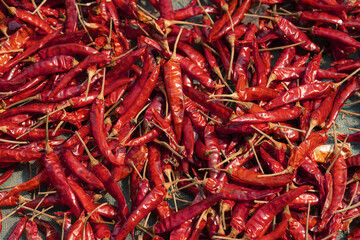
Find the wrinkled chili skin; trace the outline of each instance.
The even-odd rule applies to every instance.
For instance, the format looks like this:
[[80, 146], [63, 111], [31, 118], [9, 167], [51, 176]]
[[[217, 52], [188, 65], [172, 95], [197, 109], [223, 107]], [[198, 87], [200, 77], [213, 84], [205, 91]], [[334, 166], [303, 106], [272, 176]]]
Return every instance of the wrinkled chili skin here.
[[254, 215], [250, 219], [247, 223], [245, 230], [249, 237], [254, 238], [261, 237], [265, 232], [269, 223], [270, 223], [274, 216], [278, 214], [288, 204], [301, 194], [310, 189], [311, 189], [311, 186], [302, 186], [281, 195], [273, 199], [269, 202], [256, 211]]
[[300, 108], [295, 106], [294, 108], [290, 109], [282, 109], [264, 112], [253, 113], [245, 114], [234, 118], [229, 122], [232, 123], [244, 123], [242, 124], [249, 123], [258, 123], [271, 122], [286, 121], [298, 118], [299, 117], [301, 113], [301, 109]]
[[289, 39], [295, 43], [299, 43], [303, 41], [305, 41], [306, 42], [302, 44], [299, 46], [303, 48], [306, 50], [315, 52], [319, 52], [321, 50], [320, 49], [316, 44], [309, 40], [305, 33], [304, 33], [289, 21], [282, 17], [276, 16], [275, 21], [281, 30]]
[[132, 212], [123, 225], [115, 225], [115, 227], [112, 233], [112, 237], [117, 240], [124, 239], [125, 239], [130, 231], [135, 228], [138, 223], [149, 213], [156, 208], [158, 204], [162, 201], [165, 196], [166, 190], [162, 185], [159, 185], [154, 188], [151, 191], [144, 199], [136, 209]]
[[345, 104], [346, 100], [350, 98], [354, 93], [360, 89], [360, 82], [358, 77], [356, 77], [347, 82], [346, 85], [341, 89], [340, 89], [334, 100], [334, 104], [330, 112], [328, 120], [324, 128], [325, 129], [330, 129], [333, 123], [334, 123], [337, 116], [340, 111], [341, 107]]
[[182, 86], [182, 81], [180, 63], [175, 59], [171, 59], [167, 61], [164, 65], [164, 80], [168, 98], [174, 126], [174, 131], [178, 141], [181, 140], [183, 124], [185, 108], [184, 110], [184, 96]]
[[265, 109], [268, 110], [290, 103], [295, 102], [301, 100], [313, 99], [318, 98], [322, 98], [326, 97], [329, 93], [333, 91], [333, 83], [331, 82], [322, 82], [324, 83], [320, 83], [300, 85], [299, 87], [295, 87], [289, 90], [280, 96], [272, 100], [266, 105], [265, 104]]

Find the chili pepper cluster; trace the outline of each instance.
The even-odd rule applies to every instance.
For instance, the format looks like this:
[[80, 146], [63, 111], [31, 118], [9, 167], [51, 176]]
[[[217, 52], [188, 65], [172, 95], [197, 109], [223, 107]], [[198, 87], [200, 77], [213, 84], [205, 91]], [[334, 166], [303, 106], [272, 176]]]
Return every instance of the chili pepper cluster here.
[[[348, 99], [360, 89], [358, 52], [360, 23], [358, 1], [326, 0], [311, 1], [253, 0], [212, 0], [206, 4], [193, 0], [185, 7], [174, 10], [171, 0], [150, 0], [146, 9], [138, 1], [126, 0], [79, 2], [72, 0], [0, 0], [0, 101], [0, 164], [3, 172], [0, 183], [4, 184], [21, 164], [34, 161], [38, 169], [34, 177], [0, 193], [0, 206], [14, 208], [13, 213], [23, 217], [6, 236], [10, 239], [19, 239], [25, 231], [26, 239], [39, 239], [41, 235], [49, 239], [125, 239], [129, 236], [140, 239], [336, 239], [339, 232], [347, 231], [349, 239], [360, 239], [360, 226], [349, 228], [350, 223], [360, 216], [359, 155], [352, 156], [349, 143], [360, 141], [360, 132], [339, 135], [334, 122], [341, 111], [358, 116], [342, 109]], [[119, 181], [129, 181], [131, 202], [127, 202]], [[331, 67], [323, 70], [322, 63], [324, 55], [331, 60]], [[115, 201], [114, 205], [103, 199], [107, 192]], [[34, 199], [27, 199], [21, 194], [35, 192]], [[334, 144], [327, 144], [329, 134], [335, 139]], [[200, 22], [185, 21], [199, 15]], [[64, 211], [47, 211], [58, 205]], [[37, 194], [40, 187], [45, 194]]]

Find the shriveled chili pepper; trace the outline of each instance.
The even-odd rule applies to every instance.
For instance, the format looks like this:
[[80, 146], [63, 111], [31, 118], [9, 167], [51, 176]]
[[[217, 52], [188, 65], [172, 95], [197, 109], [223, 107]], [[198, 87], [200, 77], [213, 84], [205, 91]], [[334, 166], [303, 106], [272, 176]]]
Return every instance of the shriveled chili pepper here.
[[333, 82], [324, 82], [320, 83], [300, 85], [299, 87], [294, 87], [278, 97], [270, 101], [264, 108], [268, 110], [290, 103], [295, 102], [300, 100], [304, 100], [318, 98], [323, 98], [333, 91], [334, 86]]
[[270, 240], [280, 238], [284, 234], [288, 227], [289, 223], [289, 218], [288, 214], [282, 214], [282, 218], [281, 222], [277, 224], [276, 228], [271, 232], [257, 239], [262, 240]]
[[37, 225], [36, 224], [33, 220], [29, 219], [26, 223], [25, 228], [25, 235], [27, 240], [31, 240], [40, 239], [40, 237]]
[[314, 35], [327, 38], [330, 39], [332, 39], [340, 43], [341, 43], [358, 48], [360, 47], [360, 43], [353, 38], [347, 34], [341, 31], [336, 30], [328, 28], [323, 28], [314, 26], [312, 32]]
[[178, 142], [181, 140], [183, 124], [184, 114], [185, 111], [184, 106], [184, 99], [182, 85], [182, 81], [180, 64], [176, 57], [176, 42], [174, 49], [172, 57], [164, 64], [164, 80], [167, 94], [171, 112], [172, 118], [174, 125], [174, 131]]
[[153, 90], [158, 79], [159, 74], [160, 70], [160, 65], [158, 65], [147, 79], [146, 88], [145, 85], [137, 100], [134, 104], [127, 109], [126, 113], [119, 118], [116, 123], [113, 127], [112, 132], [113, 135], [116, 135], [123, 126], [128, 122], [135, 117], [138, 112], [145, 104], [152, 91]]
[[225, 106], [220, 103], [206, 101], [210, 99], [208, 95], [192, 88], [191, 87], [183, 86], [183, 88], [185, 95], [189, 97], [192, 100], [203, 106], [209, 110], [211, 112], [220, 118], [225, 121], [227, 121], [232, 117], [233, 113], [233, 111], [229, 108]]
[[272, 111], [253, 113], [246, 114], [236, 117], [231, 120], [231, 123], [257, 123], [270, 122], [285, 121], [295, 119], [299, 117], [301, 113], [301, 109], [295, 106], [294, 108], [288, 109], [281, 109]]
[[97, 212], [92, 212], [94, 211], [96, 207], [95, 206], [92, 202], [90, 198], [82, 188], [72, 180], [68, 179], [68, 182], [71, 188], [74, 192], [84, 208], [88, 213], [93, 213], [90, 217], [90, 219], [94, 225], [96, 225], [94, 233], [97, 238], [102, 238], [100, 239], [109, 238], [111, 234], [110, 230], [107, 225], [107, 224], [101, 222], [103, 221], [101, 217]]
[[6, 72], [12, 68], [23, 60], [28, 57], [35, 52], [40, 49], [49, 42], [59, 35], [61, 31], [61, 28], [47, 35], [39, 41], [37, 43], [39, 44], [33, 45], [32, 45], [23, 52], [22, 53], [17, 55], [16, 57], [12, 59], [1, 68], [0, 73], [2, 74]]
[[99, 189], [104, 190], [105, 188], [102, 182], [91, 172], [69, 151], [64, 151], [62, 155], [63, 159], [63, 161], [70, 170], [80, 178], [84, 181], [93, 186]]
[[299, 18], [303, 20], [319, 22], [324, 23], [334, 24], [343, 25], [344, 23], [344, 21], [339, 17], [326, 12], [316, 11], [302, 11], [299, 16]]
[[[20, 49], [31, 36], [33, 32], [31, 29], [26, 26], [24, 26], [18, 30], [13, 34], [6, 40], [3, 42], [0, 48], [0, 51], [3, 52]], [[0, 54], [0, 66], [2, 66], [6, 64], [15, 54], [16, 53], [8, 53], [4, 54]]]
[[45, 236], [47, 240], [56, 240], [60, 239], [60, 237], [56, 229], [49, 223], [45, 221], [38, 218], [34, 218], [34, 220], [37, 226], [41, 231], [45, 233]]
[[248, 236], [252, 238], [261, 237], [266, 231], [274, 216], [278, 214], [284, 207], [290, 203], [297, 197], [301, 194], [310, 189], [311, 189], [311, 186], [302, 186], [276, 197], [260, 208], [255, 213], [246, 224], [245, 230]]
[[360, 89], [360, 86], [359, 79], [356, 77], [347, 82], [346, 85], [341, 89], [340, 89], [334, 101], [334, 105], [331, 110], [329, 116], [328, 120], [324, 128], [329, 129], [335, 121], [336, 118], [341, 108], [347, 99], [351, 97], [356, 91]]
[[[319, 226], [321, 230], [322, 229], [323, 229], [330, 219], [334, 214], [334, 213], [337, 209], [343, 198], [346, 189], [347, 171], [347, 166], [344, 158], [341, 154], [337, 158], [332, 160], [332, 161], [336, 160], [332, 168], [331, 169], [331, 173], [333, 181], [333, 196], [329, 207], [326, 212], [322, 215], [322, 220]], [[333, 157], [336, 158], [336, 156]]]
[[289, 21], [284, 18], [280, 16], [276, 16], [274, 21], [278, 24], [277, 25], [281, 30], [292, 42], [296, 43], [300, 43], [304, 41], [304, 43], [300, 45], [298, 45], [308, 51], [319, 52], [320, 48], [307, 37], [305, 33], [304, 33]]
[[13, 239], [16, 240], [20, 239], [20, 238], [22, 234], [25, 229], [26, 224], [28, 219], [24, 216], [25, 217], [22, 217], [19, 221], [15, 226], [15, 227], [9, 236], [9, 239]]
[[124, 224], [120, 225], [116, 225], [114, 231], [113, 229], [112, 236], [116, 239], [125, 239], [129, 232], [133, 229], [134, 229], [137, 224], [161, 202], [165, 196], [166, 190], [164, 186], [160, 185], [159, 185], [155, 187], [154, 187], [140, 204], [130, 215]]
[[77, 65], [64, 76], [53, 90], [49, 97], [50, 98], [54, 96], [64, 87], [69, 83], [69, 81], [81, 72], [91, 65], [98, 64], [102, 64], [108, 62], [110, 60], [108, 55], [103, 54], [99, 53], [101, 54], [96, 54], [87, 56], [84, 60]]
[[[218, 39], [225, 35], [227, 32], [231, 30], [232, 26], [231, 24], [232, 24], [235, 26], [239, 24], [242, 20], [244, 18], [246, 11], [247, 13], [249, 9], [252, 1], [251, 0], [248, 0], [244, 1], [240, 4], [235, 12], [232, 17], [232, 23], [230, 21], [226, 21], [226, 22], [222, 27], [221, 29], [216, 32], [215, 31], [213, 37], [210, 32], [209, 40], [210, 42]], [[230, 3], [229, 10], [229, 14], [231, 14], [230, 8], [231, 10], [231, 5]]]
[[306, 238], [309, 239], [313, 239], [310, 234], [305, 231], [305, 227], [298, 221], [296, 219], [290, 218], [289, 220], [289, 224], [288, 228], [290, 232], [295, 239], [302, 239]]

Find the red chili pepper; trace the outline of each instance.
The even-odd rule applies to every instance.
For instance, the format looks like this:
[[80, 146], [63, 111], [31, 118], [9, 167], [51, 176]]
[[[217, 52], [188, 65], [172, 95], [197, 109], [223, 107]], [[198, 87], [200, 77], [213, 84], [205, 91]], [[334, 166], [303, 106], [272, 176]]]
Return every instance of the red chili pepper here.
[[202, 15], [206, 12], [210, 14], [216, 14], [219, 12], [218, 9], [212, 6], [204, 6], [201, 8], [198, 6], [191, 6], [180, 9], [178, 9], [174, 10], [174, 15], [175, 13], [174, 20], [183, 20], [192, 17], [194, 17], [198, 15]]
[[15, 227], [9, 236], [9, 239], [13, 239], [16, 240], [20, 239], [20, 238], [22, 234], [25, 229], [26, 224], [28, 219], [26, 218], [28, 217], [22, 217], [16, 225]]
[[312, 32], [314, 35], [326, 38], [335, 40], [336, 42], [341, 43], [358, 48], [360, 47], [360, 42], [357, 41], [346, 33], [336, 30], [328, 28], [323, 28], [314, 26]]
[[199, 202], [177, 212], [159, 222], [155, 225], [154, 232], [155, 234], [159, 234], [164, 233], [170, 231], [184, 222], [198, 215], [221, 199], [221, 196], [217, 194], [212, 194], [207, 198]]
[[158, 77], [160, 72], [160, 65], [158, 65], [151, 74], [148, 78], [145, 85], [143, 89], [139, 95], [137, 101], [129, 107], [124, 115], [120, 116], [116, 123], [113, 127], [112, 132], [113, 135], [116, 135], [122, 127], [137, 115], [137, 114], [145, 104], [147, 100], [155, 86], [156, 82], [158, 81]]
[[342, 200], [346, 189], [347, 173], [347, 166], [344, 157], [340, 155], [335, 159], [331, 161], [336, 161], [331, 169], [331, 173], [333, 181], [333, 190], [331, 202], [326, 212], [322, 214], [322, 220], [319, 226], [320, 229], [323, 229], [330, 219], [334, 214]]
[[87, 183], [99, 189], [104, 190], [105, 188], [102, 182], [91, 172], [69, 151], [64, 151], [62, 155], [63, 159], [63, 161], [68, 168], [69, 169], [76, 175], [81, 179]]
[[203, 106], [207, 109], [212, 113], [220, 118], [225, 121], [227, 121], [232, 117], [233, 113], [233, 111], [229, 108], [220, 103], [214, 102], [209, 102], [208, 100], [210, 99], [208, 95], [192, 88], [185, 86], [183, 86], [183, 88], [185, 95], [189, 97], [192, 100]]
[[277, 25], [281, 30], [291, 41], [295, 43], [299, 43], [304, 41], [305, 43], [298, 45], [308, 51], [319, 52], [320, 48], [307, 37], [305, 33], [304, 33], [300, 30], [293, 24], [291, 22], [280, 16], [276, 16], [274, 21], [278, 24]]
[[61, 31], [61, 29], [59, 29], [47, 35], [39, 41], [38, 41], [36, 45], [32, 45], [29, 47], [23, 52], [22, 53], [17, 55], [16, 57], [12, 59], [1, 68], [0, 73], [2, 74], [6, 72], [12, 68], [23, 60], [28, 57], [35, 52], [40, 49], [49, 42], [59, 35]]
[[289, 222], [289, 218], [288, 214], [282, 214], [282, 218], [281, 222], [277, 224], [276, 228], [271, 232], [257, 239], [262, 240], [269, 240], [281, 238], [284, 233], [285, 233], [288, 228]]
[[[6, 40], [2, 42], [0, 49], [1, 52], [5, 52], [7, 51], [20, 49], [27, 41], [31, 36], [33, 32], [30, 28], [29, 28], [25, 26], [18, 30], [13, 34]], [[16, 53], [8, 53], [4, 54], [0, 54], [0, 66], [2, 66], [6, 64], [15, 54]]]
[[329, 116], [329, 118], [324, 128], [325, 129], [329, 129], [335, 121], [336, 118], [339, 113], [341, 108], [348, 98], [350, 98], [354, 93], [360, 89], [360, 86], [359, 79], [356, 77], [347, 82], [346, 84], [343, 88], [339, 90], [339, 92], [335, 98], [334, 103], [334, 105], [331, 110]]
[[308, 238], [306, 239], [312, 240], [313, 239], [310, 234], [305, 231], [305, 227], [299, 222], [295, 219], [291, 218], [289, 220], [289, 224], [288, 228], [290, 232], [295, 239], [303, 239]]
[[282, 109], [265, 112], [252, 113], [246, 114], [233, 118], [230, 123], [257, 123], [285, 121], [295, 119], [299, 117], [301, 113], [301, 109], [295, 106], [294, 108], [286, 109]]
[[106, 238], [110, 238], [111, 233], [107, 225], [107, 224], [101, 222], [103, 221], [99, 214], [96, 212], [92, 212], [94, 211], [96, 207], [95, 206], [92, 202], [90, 198], [82, 188], [72, 180], [68, 179], [68, 182], [71, 188], [74, 192], [84, 208], [88, 213], [93, 213], [90, 217], [91, 223], [97, 226], [94, 229], [94, 233], [96, 237], [102, 239]]
[[339, 17], [335, 15], [330, 14], [326, 12], [316, 11], [302, 11], [299, 17], [299, 18], [303, 20], [319, 22], [324, 23], [334, 24], [343, 25], [344, 23], [344, 21]]
[[179, 61], [176, 58], [176, 54], [174, 49], [174, 54], [164, 65], [164, 79], [166, 90], [171, 112], [172, 118], [174, 125], [174, 131], [177, 139], [179, 143], [182, 135], [183, 122], [184, 116], [184, 99], [182, 85], [182, 81], [180, 65]]
[[38, 229], [36, 224], [33, 220], [29, 219], [26, 223], [25, 228], [25, 235], [27, 240], [31, 240], [40, 239], [40, 237]]
[[54, 97], [58, 92], [68, 84], [70, 80], [83, 71], [88, 67], [95, 64], [102, 64], [110, 61], [109, 56], [104, 54], [99, 53], [101, 54], [96, 54], [87, 56], [81, 63], [77, 65], [64, 76], [53, 90], [49, 97], [50, 98]]
[[282, 211], [284, 207], [290, 203], [297, 197], [301, 194], [310, 189], [311, 189], [311, 186], [302, 186], [281, 195], [273, 199], [256, 211], [254, 215], [249, 220], [246, 225], [245, 231], [249, 237], [254, 238], [261, 237], [266, 231], [274, 216], [275, 216]]
[[[232, 16], [232, 24], [235, 26], [239, 24], [242, 20], [244, 18], [246, 11], [247, 13], [250, 8], [252, 0], [245, 0], [240, 4], [235, 12]], [[209, 37], [209, 42], [215, 41], [223, 36], [229, 31], [231, 30], [231, 22], [226, 20], [228, 19], [228, 17], [225, 21], [225, 23], [220, 30], [218, 30], [214, 28], [212, 30]], [[232, 12], [231, 10], [232, 8], [230, 3], [229, 9], [229, 13], [231, 16]], [[213, 31], [214, 30], [213, 36], [211, 33], [213, 32]]]
[[283, 105], [301, 100], [305, 100], [319, 98], [323, 98], [333, 91], [334, 86], [333, 82], [322, 82], [320, 83], [300, 85], [299, 87], [294, 87], [278, 97], [270, 101], [264, 108], [267, 110], [273, 109], [277, 107], [283, 106]]
[[[233, 76], [233, 80], [236, 84], [236, 93], [240, 90], [245, 89], [249, 86], [248, 75], [248, 67], [250, 59], [251, 49], [249, 46], [243, 46], [241, 49], [237, 59], [234, 66]], [[248, 29], [247, 32], [244, 37], [244, 40], [248, 41], [252, 41], [255, 37], [255, 32], [256, 34], [257, 29], [256, 25], [252, 24]]]
[[149, 193], [136, 209], [133, 211], [124, 224], [117, 225], [116, 224], [112, 233], [113, 238], [117, 240], [124, 239], [125, 239], [130, 231], [135, 228], [138, 223], [149, 213], [156, 208], [157, 205], [163, 200], [165, 196], [166, 190], [162, 185], [158, 185], [149, 192]]
[[38, 218], [34, 218], [34, 220], [37, 226], [41, 231], [45, 233], [46, 240], [56, 240], [60, 239], [60, 237], [56, 229], [49, 223], [45, 221]]

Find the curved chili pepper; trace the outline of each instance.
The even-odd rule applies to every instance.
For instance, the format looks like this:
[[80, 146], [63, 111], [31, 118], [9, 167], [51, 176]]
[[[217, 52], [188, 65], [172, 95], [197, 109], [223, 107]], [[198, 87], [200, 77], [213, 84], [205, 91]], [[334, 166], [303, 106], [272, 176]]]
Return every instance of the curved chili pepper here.
[[189, 97], [192, 100], [203, 106], [207, 109], [212, 113], [220, 118], [225, 121], [228, 121], [231, 117], [233, 115], [233, 111], [229, 108], [220, 103], [214, 102], [208, 102], [209, 98], [210, 99], [208, 95], [192, 88], [187, 86], [183, 86], [183, 88], [185, 95]]
[[[235, 12], [232, 16], [232, 24], [236, 26], [237, 25], [241, 22], [244, 17], [246, 12], [250, 9], [251, 3], [253, 1], [249, 0], [245, 0], [240, 4]], [[226, 20], [225, 23], [220, 30], [219, 30], [212, 35], [213, 30], [215, 31], [215, 29], [213, 29], [212, 30], [209, 37], [209, 42], [215, 41], [223, 36], [229, 31], [232, 29], [231, 24], [231, 22]], [[231, 16], [231, 10], [230, 12], [231, 6], [231, 4], [230, 3], [229, 9], [229, 13]]]
[[353, 38], [348, 35], [348, 34], [341, 31], [336, 30], [328, 28], [323, 28], [314, 26], [312, 32], [314, 35], [330, 39], [332, 39], [340, 43], [341, 43], [358, 48], [360, 47], [360, 42], [357, 41]]
[[33, 64], [11, 79], [11, 81], [1, 82], [0, 81], [0, 86], [7, 85], [8, 87], [12, 85], [17, 85], [21, 84], [25, 82], [27, 78], [31, 78], [39, 76], [46, 75], [59, 72], [63, 72], [68, 70], [72, 67], [74, 62], [74, 58], [69, 56], [65, 56], [59, 55], [61, 56], [56, 56], [52, 58], [43, 60]]
[[110, 238], [111, 233], [106, 223], [100, 223], [103, 221], [99, 214], [96, 212], [92, 212], [94, 211], [96, 207], [95, 206], [92, 202], [90, 198], [82, 188], [72, 180], [68, 179], [68, 183], [73, 191], [74, 191], [77, 197], [86, 211], [93, 214], [90, 217], [90, 219], [95, 226], [94, 233], [97, 239], [98, 238], [102, 239], [106, 238]]
[[281, 195], [273, 199], [256, 211], [254, 215], [250, 219], [246, 225], [245, 231], [249, 237], [254, 238], [261, 237], [266, 231], [274, 216], [281, 212], [285, 206], [292, 202], [298, 196], [308, 190], [312, 188], [311, 186], [301, 186], [288, 192]]
[[[27, 41], [31, 36], [33, 32], [30, 28], [29, 28], [25, 26], [23, 27], [22, 27], [13, 34], [6, 40], [3, 42], [0, 48], [0, 51], [3, 52], [20, 49]], [[0, 54], [0, 66], [2, 66], [6, 64], [15, 54], [16, 53], [8, 53], [4, 54]]]
[[37, 226], [41, 231], [45, 233], [46, 240], [59, 240], [60, 238], [60, 237], [56, 229], [49, 223], [45, 221], [38, 218], [34, 218], [34, 220]]
[[295, 119], [299, 117], [301, 113], [301, 109], [300, 108], [295, 106], [294, 108], [284, 109], [275, 110], [271, 111], [254, 113], [245, 114], [234, 118], [229, 122], [231, 123], [257, 123], [272, 122], [285, 121]]
[[342, 200], [346, 189], [347, 173], [347, 166], [344, 157], [341, 155], [339, 155], [335, 162], [333, 167], [331, 169], [331, 173], [333, 181], [333, 192], [332, 196], [333, 196], [329, 207], [326, 212], [322, 215], [322, 220], [319, 226], [320, 229], [323, 229], [330, 219], [334, 214]]
[[175, 56], [169, 59], [164, 65], [164, 80], [167, 94], [171, 112], [172, 118], [174, 125], [174, 132], [179, 143], [182, 135], [183, 122], [184, 118], [184, 99], [182, 85], [182, 80], [181, 73], [180, 64], [178, 60], [177, 61]]
[[102, 64], [110, 61], [109, 56], [101, 53], [100, 54], [96, 54], [87, 56], [84, 60], [77, 65], [64, 76], [53, 90], [49, 97], [50, 98], [54, 97], [57, 93], [69, 83], [69, 81], [77, 75], [88, 67], [95, 64]]
[[288, 214], [282, 214], [282, 218], [281, 222], [277, 224], [276, 228], [271, 232], [257, 239], [262, 240], [269, 240], [276, 239], [280, 238], [283, 234], [284, 233], [285, 233], [288, 228], [289, 222], [289, 218]]
[[128, 218], [124, 224], [116, 224], [112, 233], [112, 237], [117, 240], [124, 239], [125, 239], [130, 231], [135, 228], [138, 223], [149, 213], [156, 208], [157, 205], [163, 200], [165, 196], [166, 190], [162, 185], [157, 185], [159, 186], [154, 187], [140, 204], [131, 214]]
[[29, 219], [26, 223], [25, 228], [25, 235], [27, 240], [31, 240], [40, 239], [40, 237], [37, 225], [36, 224], [33, 220]]
[[[303, 239], [308, 238], [306, 239], [312, 240], [313, 239], [310, 234], [305, 231], [305, 227], [298, 221], [296, 219], [290, 218], [289, 220], [289, 224], [288, 228], [290, 232], [295, 239]], [[307, 234], [307, 238], [306, 236]]]
[[315, 52], [319, 52], [320, 48], [307, 37], [305, 33], [304, 33], [300, 30], [293, 24], [291, 22], [280, 16], [276, 16], [274, 21], [278, 24], [277, 25], [281, 30], [291, 41], [295, 43], [299, 43], [304, 41], [306, 42], [300, 45], [299, 46], [306, 50]]
[[123, 115], [127, 110], [137, 99], [142, 90], [146, 84], [147, 83], [148, 75], [150, 71], [149, 53], [149, 49], [150, 48], [146, 47], [144, 61], [141, 75], [139, 79], [136, 82], [129, 90], [126, 96], [119, 106], [116, 110], [120, 115]]
[[36, 45], [32, 45], [23, 52], [22, 53], [17, 55], [16, 57], [12, 59], [7, 63], [0, 69], [0, 73], [2, 73], [2, 74], [6, 72], [12, 68], [23, 60], [28, 57], [35, 52], [40, 49], [49, 42], [59, 35], [61, 31], [61, 28], [47, 35], [39, 41], [38, 41]]
[[[234, 66], [233, 75], [233, 80], [236, 84], [236, 93], [240, 90], [246, 89], [249, 85], [248, 78], [248, 67], [250, 59], [251, 52], [251, 48], [248, 46], [244, 45], [241, 49], [237, 59]], [[257, 30], [257, 29], [256, 25], [252, 24], [248, 29], [244, 37], [245, 42], [246, 41], [251, 41], [255, 38], [255, 34]]]
[[360, 89], [360, 85], [359, 80], [357, 77], [355, 77], [345, 84], [345, 86], [341, 89], [339, 91], [334, 101], [334, 105], [331, 110], [329, 116], [328, 120], [324, 128], [325, 129], [329, 129], [335, 121], [336, 118], [341, 108], [348, 98], [350, 98], [354, 93]]
[[307, 139], [305, 140], [297, 147], [292, 151], [289, 159], [288, 160], [288, 170], [292, 171], [295, 170], [302, 165], [302, 164], [305, 160], [306, 155], [310, 152], [314, 150], [317, 146], [325, 144], [327, 142], [328, 138], [324, 130], [320, 131], [311, 133]]
[[270, 101], [264, 108], [267, 110], [282, 106], [289, 103], [295, 102], [301, 100], [305, 100], [319, 98], [323, 98], [333, 91], [334, 87], [334, 86], [333, 82], [322, 82], [320, 83], [300, 85], [299, 87], [294, 87], [278, 97]]
[[218, 194], [212, 194], [207, 198], [199, 202], [177, 212], [159, 222], [155, 225], [154, 232], [155, 234], [159, 234], [164, 233], [170, 231], [184, 222], [198, 215], [221, 199], [221, 196]]
[[91, 172], [69, 151], [64, 151], [62, 155], [63, 157], [63, 161], [70, 170], [81, 179], [87, 183], [99, 189], [104, 190], [105, 188], [102, 182]]
[[122, 127], [132, 119], [135, 117], [138, 112], [145, 104], [147, 100], [155, 86], [156, 82], [158, 81], [158, 77], [160, 72], [160, 65], [158, 65], [153, 71], [147, 80], [145, 85], [143, 89], [138, 97], [137, 101], [129, 107], [124, 115], [120, 116], [116, 123], [113, 127], [112, 132], [113, 135], [116, 135]]
[[320, 10], [335, 12], [348, 11], [352, 9], [354, 7], [350, 5], [332, 5], [320, 3], [316, 1], [312, 0], [301, 0], [301, 2], [309, 5], [315, 8], [322, 9]]
[[26, 224], [28, 219], [26, 218], [28, 217], [22, 217], [16, 225], [12, 232], [11, 233], [8, 238], [11, 239], [17, 240], [20, 239], [20, 238], [22, 234], [25, 229]]
[[50, 181], [55, 188], [63, 198], [65, 203], [68, 205], [72, 212], [76, 217], [80, 216], [81, 209], [79, 205], [75, 195], [73, 191], [71, 190], [60, 162], [58, 155], [51, 149], [51, 151], [47, 152], [45, 156], [42, 159], [42, 163], [44, 166], [44, 168], [48, 175]]

